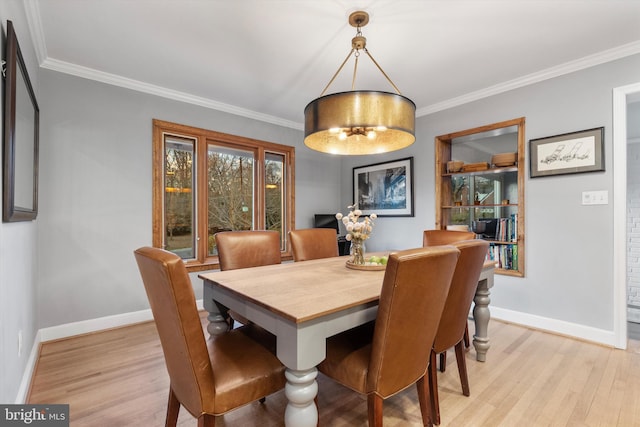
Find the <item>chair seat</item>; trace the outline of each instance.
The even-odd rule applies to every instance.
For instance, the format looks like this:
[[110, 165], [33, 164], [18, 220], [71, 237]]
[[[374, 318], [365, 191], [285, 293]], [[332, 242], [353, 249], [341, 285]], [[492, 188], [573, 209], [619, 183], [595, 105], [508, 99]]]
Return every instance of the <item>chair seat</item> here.
[[[212, 413], [219, 415], [229, 411], [248, 402], [260, 399], [285, 385], [284, 367], [273, 356], [272, 352], [275, 348], [275, 337], [263, 330], [250, 326], [244, 326], [207, 340], [207, 345], [214, 374], [214, 380], [216, 396], [215, 403]], [[270, 376], [264, 373], [271, 372]]]
[[332, 378], [341, 384], [353, 390], [361, 393], [365, 393], [366, 387], [366, 382], [372, 346], [371, 347], [375, 323], [370, 322], [334, 336], [327, 340], [326, 357], [324, 361], [318, 366], [319, 371]]

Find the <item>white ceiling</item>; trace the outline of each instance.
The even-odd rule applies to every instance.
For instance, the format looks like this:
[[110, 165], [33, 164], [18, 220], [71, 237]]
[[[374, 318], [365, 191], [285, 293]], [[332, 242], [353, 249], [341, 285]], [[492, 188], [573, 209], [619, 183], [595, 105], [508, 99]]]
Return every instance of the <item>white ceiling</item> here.
[[[299, 129], [302, 128], [304, 106], [320, 94], [350, 50], [355, 29], [346, 22], [351, 11], [366, 10], [372, 18], [362, 31], [371, 54], [402, 92], [416, 103], [418, 116], [520, 86], [640, 52], [640, 0], [372, 0], [368, 1], [324, 0], [25, 0], [27, 17], [41, 67], [47, 68], [148, 92]], [[363, 54], [360, 61], [356, 89], [394, 90]], [[354, 62], [349, 62], [327, 93], [350, 90]]]

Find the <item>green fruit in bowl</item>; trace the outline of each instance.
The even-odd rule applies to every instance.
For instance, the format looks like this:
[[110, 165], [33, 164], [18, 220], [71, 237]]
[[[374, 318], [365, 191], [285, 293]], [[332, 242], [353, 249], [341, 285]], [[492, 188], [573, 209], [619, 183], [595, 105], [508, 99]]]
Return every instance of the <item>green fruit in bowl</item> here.
[[376, 256], [371, 256], [368, 261], [371, 263], [378, 264], [380, 263], [380, 258]]
[[388, 260], [388, 257], [386, 256], [384, 256], [379, 258], [379, 264], [384, 265], [386, 265]]

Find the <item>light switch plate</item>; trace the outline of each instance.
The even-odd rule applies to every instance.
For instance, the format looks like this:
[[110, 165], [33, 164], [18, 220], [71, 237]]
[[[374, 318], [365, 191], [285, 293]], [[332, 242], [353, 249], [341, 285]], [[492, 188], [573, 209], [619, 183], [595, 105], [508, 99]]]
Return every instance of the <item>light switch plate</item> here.
[[608, 204], [608, 190], [603, 190], [599, 191], [582, 191], [582, 205], [604, 205]]

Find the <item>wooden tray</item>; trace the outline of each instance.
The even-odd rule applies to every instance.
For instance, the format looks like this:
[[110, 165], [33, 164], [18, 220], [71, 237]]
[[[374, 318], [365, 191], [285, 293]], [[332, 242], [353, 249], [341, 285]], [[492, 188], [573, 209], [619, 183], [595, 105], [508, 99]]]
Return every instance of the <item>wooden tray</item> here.
[[486, 162], [481, 162], [479, 163], [475, 163], [465, 164], [462, 168], [464, 172], [483, 171], [488, 169], [490, 165]]
[[346, 267], [351, 269], [367, 271], [379, 271], [384, 270], [386, 269], [386, 265], [358, 265], [354, 264], [349, 261], [346, 261]]
[[494, 164], [496, 168], [509, 167], [513, 166], [517, 163], [515, 162], [495, 162]]

